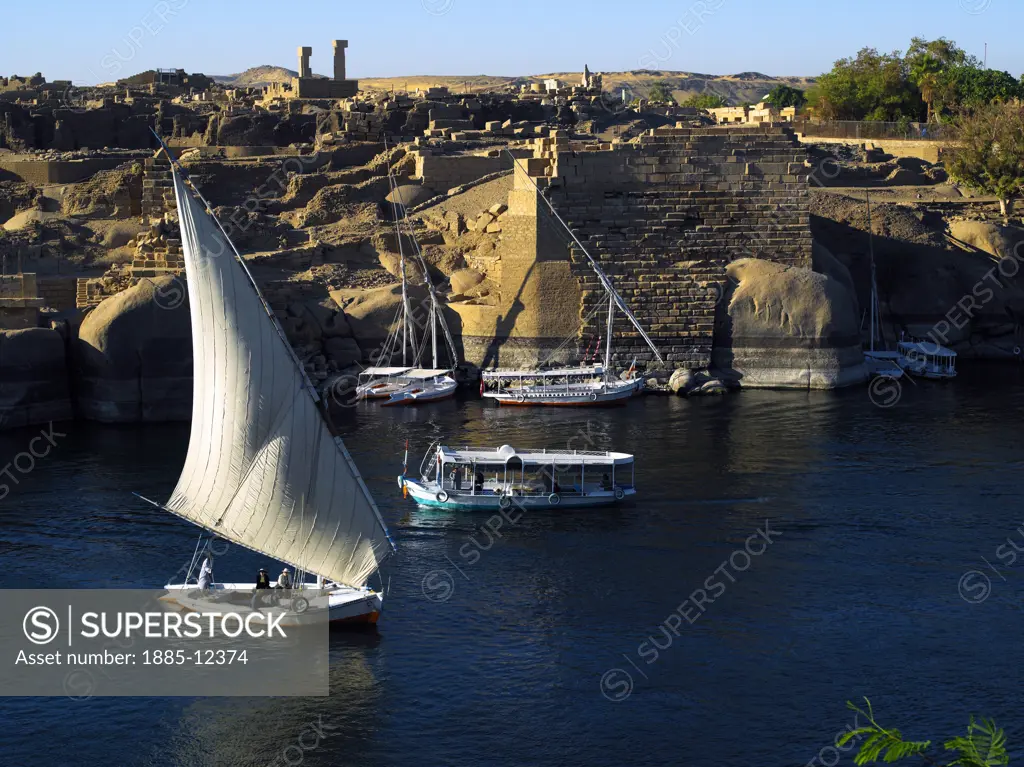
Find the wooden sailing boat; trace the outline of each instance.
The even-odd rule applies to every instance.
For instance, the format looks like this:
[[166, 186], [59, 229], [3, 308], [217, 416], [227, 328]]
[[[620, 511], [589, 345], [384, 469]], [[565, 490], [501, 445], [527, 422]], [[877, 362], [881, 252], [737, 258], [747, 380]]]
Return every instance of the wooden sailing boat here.
[[[873, 234], [869, 192], [866, 193], [867, 216], [871, 282], [871, 292], [869, 312], [870, 338], [870, 349], [864, 352], [864, 362], [870, 376], [897, 379], [902, 378], [907, 361], [899, 351], [892, 352], [888, 351], [881, 330], [880, 307], [878, 296], [876, 269], [873, 246]], [[876, 350], [876, 343], [880, 348]]]
[[[402, 298], [397, 322], [380, 355], [381, 360], [394, 360], [400, 338], [402, 368], [369, 368], [362, 374], [370, 379], [357, 388], [357, 396], [363, 399], [381, 399], [384, 406], [404, 406], [428, 403], [453, 397], [458, 386], [452, 375], [452, 368], [439, 368], [439, 327], [442, 333], [453, 368], [458, 365], [458, 353], [442, 310], [441, 304], [417, 239], [408, 220], [408, 213], [393, 173], [389, 167], [388, 175], [391, 192], [397, 197], [396, 210], [401, 207], [401, 215], [395, 215], [396, 235], [399, 249]], [[414, 255], [421, 269], [428, 292], [428, 315], [423, 332], [422, 343], [417, 343], [415, 319], [409, 301], [404, 237], [411, 242]], [[431, 347], [431, 368], [407, 368], [408, 352], [416, 363], [420, 363], [429, 337]]]
[[[481, 381], [481, 395], [502, 405], [523, 406], [602, 406], [622, 404], [643, 389], [643, 379], [636, 373], [635, 360], [628, 370], [624, 380], [614, 377], [611, 368], [615, 316], [617, 309], [623, 313], [641, 336], [659, 362], [663, 362], [661, 355], [639, 321], [615, 289], [609, 278], [525, 171], [522, 176], [529, 179], [554, 217], [584, 254], [608, 296], [608, 305], [604, 360], [603, 366], [568, 367], [551, 370], [507, 370], [483, 371]], [[512, 157], [514, 163], [518, 164], [518, 160]]]
[[[287, 614], [281, 624], [299, 623], [310, 606], [327, 609], [331, 621], [377, 622], [384, 596], [366, 583], [395, 548], [379, 511], [349, 453], [321, 415], [319, 398], [244, 262], [198, 191], [183, 176], [184, 170], [172, 159], [172, 173], [182, 238], [191, 316], [194, 369], [194, 402], [188, 454], [178, 484], [166, 504], [156, 504], [219, 537], [261, 553], [296, 569], [290, 600], [274, 608]], [[230, 591], [252, 592], [255, 583], [214, 582], [209, 591], [199, 590], [188, 576], [184, 583], [168, 584], [165, 602], [187, 610], [208, 610], [218, 593]], [[317, 577], [307, 584], [305, 574]]]

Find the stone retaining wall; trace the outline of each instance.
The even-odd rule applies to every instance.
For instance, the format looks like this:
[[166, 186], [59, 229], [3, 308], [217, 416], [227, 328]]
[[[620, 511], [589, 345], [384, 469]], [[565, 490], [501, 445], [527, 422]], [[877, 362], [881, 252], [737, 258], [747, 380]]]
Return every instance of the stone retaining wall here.
[[[614, 144], [608, 151], [570, 152], [566, 136], [539, 140], [535, 158], [527, 162], [527, 172], [544, 186], [553, 205], [609, 277], [667, 360], [700, 369], [710, 365], [716, 303], [724, 293], [726, 264], [738, 258], [753, 256], [794, 266], [811, 267], [811, 244], [805, 152], [788, 128], [745, 126], [721, 128], [659, 128], [632, 144]], [[584, 330], [584, 335], [604, 336], [606, 295], [580, 247], [572, 246], [572, 266], [582, 288], [581, 317], [593, 315]], [[654, 359], [652, 353], [623, 316], [617, 320], [615, 356], [621, 361]]]

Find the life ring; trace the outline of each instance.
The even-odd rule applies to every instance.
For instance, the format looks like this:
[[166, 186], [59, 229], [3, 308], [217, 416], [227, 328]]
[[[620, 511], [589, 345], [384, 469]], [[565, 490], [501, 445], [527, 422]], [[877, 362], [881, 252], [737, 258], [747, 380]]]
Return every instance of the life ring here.
[[555, 506], [559, 505], [561, 500], [560, 496], [556, 493], [549, 494], [548, 500], [551, 505]]
[[620, 487], [616, 487], [614, 492], [616, 500], [622, 500], [625, 496], [624, 490]]
[[526, 399], [524, 394], [520, 394], [516, 396], [516, 401], [519, 403], [524, 403]]
[[1015, 346], [1013, 352], [1015, 356], [1021, 356], [1022, 350], [1020, 346]]
[[590, 400], [593, 401], [597, 401], [598, 397], [596, 393], [591, 393], [590, 396]]
[[292, 611], [298, 614], [302, 614], [308, 610], [309, 606], [308, 600], [300, 596], [295, 598], [292, 600], [291, 607]]
[[504, 509], [508, 509], [511, 505], [512, 502], [510, 497], [507, 495], [502, 495], [499, 499], [499, 508]]
[[436, 500], [441, 503], [446, 503], [449, 499], [449, 495], [446, 491], [442, 490], [436, 494]]

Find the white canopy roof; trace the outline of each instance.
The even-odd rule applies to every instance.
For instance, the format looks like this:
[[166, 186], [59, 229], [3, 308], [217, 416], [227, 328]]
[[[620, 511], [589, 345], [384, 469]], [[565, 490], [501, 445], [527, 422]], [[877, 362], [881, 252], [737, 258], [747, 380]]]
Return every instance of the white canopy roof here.
[[401, 378], [412, 380], [425, 380], [450, 373], [452, 371], [445, 369], [413, 369], [402, 374]]
[[438, 447], [438, 451], [444, 463], [482, 463], [503, 464], [516, 457], [526, 465], [549, 466], [554, 464], [567, 465], [604, 466], [630, 464], [635, 459], [631, 454], [602, 451], [580, 451], [561, 449], [550, 450], [542, 449], [527, 449], [517, 450], [510, 446], [506, 445], [499, 448], [485, 448], [469, 447], [453, 448], [445, 446]]
[[901, 349], [912, 350], [924, 355], [943, 357], [957, 357], [957, 353], [945, 347], [930, 341], [900, 341], [899, 345]]
[[542, 371], [534, 370], [503, 370], [483, 372], [483, 378], [487, 380], [498, 380], [506, 378], [512, 379], [525, 378], [539, 378], [575, 376], [593, 376], [602, 375], [604, 371], [603, 365], [596, 365], [592, 366], [583, 366], [571, 368], [561, 368]]
[[411, 370], [413, 368], [405, 367], [370, 367], [363, 370], [359, 375], [362, 376], [382, 376], [386, 377], [399, 375]]

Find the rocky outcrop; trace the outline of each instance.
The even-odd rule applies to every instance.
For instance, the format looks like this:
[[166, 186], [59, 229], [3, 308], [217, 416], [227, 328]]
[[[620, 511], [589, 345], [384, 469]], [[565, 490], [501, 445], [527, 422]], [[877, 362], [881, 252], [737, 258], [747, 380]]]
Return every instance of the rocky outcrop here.
[[[353, 337], [365, 355], [371, 355], [372, 351], [382, 346], [387, 338], [398, 315], [398, 311], [401, 304], [401, 284], [394, 285], [368, 290], [349, 289], [331, 291], [331, 298], [342, 309]], [[414, 315], [422, 320], [427, 314], [424, 306], [425, 292], [422, 288], [410, 286], [409, 290], [411, 307]]]
[[859, 383], [866, 378], [863, 357], [856, 300], [841, 280], [829, 275], [758, 259], [741, 259], [728, 265], [729, 285], [717, 308], [712, 359], [713, 372], [726, 383], [748, 387], [771, 388], [827, 389]]
[[918, 337], [929, 338], [954, 350], [963, 358], [1006, 359], [1021, 358], [1024, 345], [1024, 236], [1024, 229], [979, 221], [950, 221], [950, 235], [964, 249], [928, 250], [907, 248], [898, 259], [891, 258], [880, 271], [880, 288], [883, 299], [883, 325], [895, 337], [901, 330]]
[[144, 279], [129, 289], [103, 301], [83, 321], [74, 350], [74, 388], [77, 411], [81, 417], [104, 422], [147, 422], [191, 419], [192, 359], [190, 318], [185, 283], [179, 278], [161, 277], [152, 280]]
[[0, 429], [71, 419], [72, 413], [64, 338], [58, 331], [44, 328], [0, 331]]

